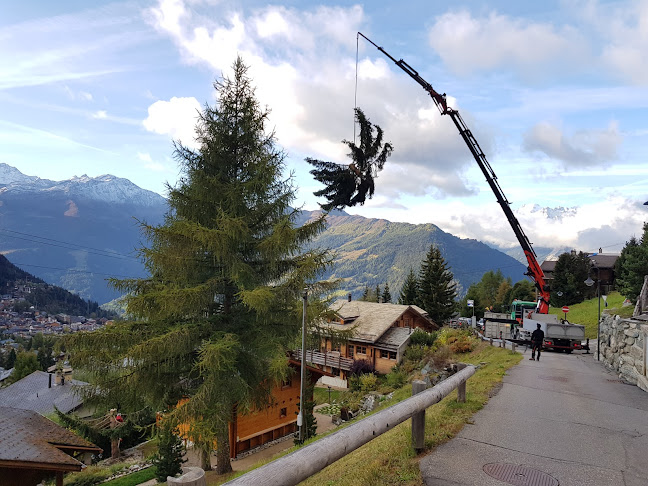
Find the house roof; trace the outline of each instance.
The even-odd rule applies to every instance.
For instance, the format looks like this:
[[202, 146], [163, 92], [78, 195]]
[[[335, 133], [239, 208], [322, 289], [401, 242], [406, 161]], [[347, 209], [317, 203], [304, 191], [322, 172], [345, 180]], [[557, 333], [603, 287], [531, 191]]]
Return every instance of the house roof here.
[[76, 471], [81, 470], [81, 463], [62, 450], [101, 452], [100, 448], [37, 413], [32, 411], [8, 407], [0, 407], [0, 466], [11, 467], [23, 467], [53, 470]]
[[[614, 268], [616, 261], [619, 257], [619, 254], [614, 254], [597, 253], [589, 255], [589, 259], [595, 263], [595, 265], [601, 269], [607, 269]], [[541, 265], [542, 270], [545, 272], [554, 272], [557, 260], [545, 260]]]
[[391, 327], [375, 343], [376, 347], [383, 349], [396, 351], [404, 344], [409, 341], [412, 334], [412, 328], [396, 327]]
[[[66, 378], [64, 385], [56, 385], [54, 376], [42, 371], [36, 371], [7, 387], [0, 389], [0, 406], [31, 410], [46, 415], [54, 412], [55, 405], [62, 413], [67, 413], [77, 408], [83, 403], [73, 385], [83, 385], [87, 383]], [[49, 387], [50, 376], [52, 376], [52, 387]]]
[[339, 324], [332, 322], [327, 325], [336, 330], [344, 330], [354, 327], [354, 339], [362, 340], [373, 343], [379, 340], [383, 335], [408, 309], [425, 318], [429, 319], [427, 312], [417, 306], [359, 301], [349, 301], [343, 299], [335, 301], [330, 308], [345, 321], [351, 321], [346, 324]]

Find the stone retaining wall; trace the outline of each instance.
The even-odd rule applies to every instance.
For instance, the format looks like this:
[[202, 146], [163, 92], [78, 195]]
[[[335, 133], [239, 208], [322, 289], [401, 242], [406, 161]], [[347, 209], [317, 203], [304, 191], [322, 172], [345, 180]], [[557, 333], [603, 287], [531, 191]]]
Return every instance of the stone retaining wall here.
[[600, 329], [600, 353], [606, 367], [615, 371], [619, 374], [619, 378], [629, 383], [638, 385], [644, 391], [648, 392], [647, 364], [648, 322], [632, 318], [621, 318], [615, 315], [604, 315], [601, 320]]

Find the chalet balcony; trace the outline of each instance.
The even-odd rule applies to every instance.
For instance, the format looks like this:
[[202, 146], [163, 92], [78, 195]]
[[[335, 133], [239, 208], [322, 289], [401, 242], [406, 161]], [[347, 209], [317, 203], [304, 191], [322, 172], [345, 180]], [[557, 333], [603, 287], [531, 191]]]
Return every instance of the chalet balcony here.
[[[325, 353], [311, 350], [306, 350], [306, 362], [325, 367], [329, 366], [335, 368], [346, 371], [350, 371], [354, 361], [354, 359], [341, 356], [341, 353], [336, 351], [330, 351]], [[292, 351], [291, 358], [300, 362], [302, 353], [300, 349]]]

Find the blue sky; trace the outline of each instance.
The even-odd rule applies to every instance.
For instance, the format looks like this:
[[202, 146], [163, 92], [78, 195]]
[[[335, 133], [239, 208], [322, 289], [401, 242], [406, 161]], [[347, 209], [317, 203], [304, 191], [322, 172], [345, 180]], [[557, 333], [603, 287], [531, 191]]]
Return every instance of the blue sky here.
[[533, 245], [573, 247], [584, 251], [619, 251], [631, 234], [639, 235], [648, 212], [648, 165], [645, 161], [648, 150], [648, 1], [469, 1], [435, 2], [411, 1], [336, 2], [181, 0], [102, 2], [47, 1], [1, 2], [0, 20], [0, 160], [28, 174], [55, 180], [109, 173], [129, 179], [144, 188], [162, 193], [177, 181], [179, 170], [172, 156], [172, 138], [191, 144], [195, 111], [214, 100], [213, 80], [229, 71], [238, 53], [249, 66], [259, 99], [272, 110], [271, 122], [299, 189], [296, 204], [312, 210], [318, 205], [311, 193], [319, 188], [308, 173], [305, 156], [346, 163], [344, 140], [353, 138], [353, 99], [394, 145], [394, 153], [377, 180], [376, 196], [364, 206], [350, 209], [351, 213], [415, 223], [431, 222], [454, 234], [502, 246], [518, 245], [498, 205], [450, 119], [440, 116], [425, 91], [365, 40], [360, 41], [356, 71], [356, 31], [361, 31], [397, 59], [403, 58], [457, 107], [486, 154]]

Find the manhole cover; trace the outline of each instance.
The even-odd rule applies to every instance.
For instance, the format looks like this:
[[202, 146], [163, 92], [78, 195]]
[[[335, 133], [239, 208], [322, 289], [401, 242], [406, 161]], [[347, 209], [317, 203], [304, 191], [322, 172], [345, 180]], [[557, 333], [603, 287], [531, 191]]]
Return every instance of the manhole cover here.
[[550, 475], [538, 470], [523, 466], [508, 464], [491, 463], [483, 466], [483, 471], [490, 476], [498, 480], [517, 486], [558, 486], [559, 482]]
[[556, 376], [539, 375], [537, 376], [541, 379], [554, 381], [563, 382], [568, 382], [568, 378], [564, 377]]

